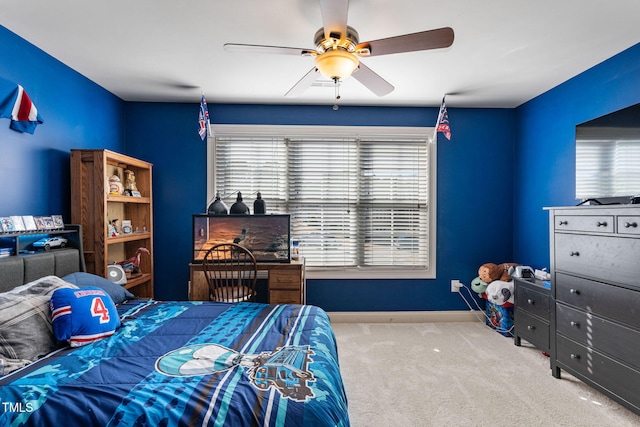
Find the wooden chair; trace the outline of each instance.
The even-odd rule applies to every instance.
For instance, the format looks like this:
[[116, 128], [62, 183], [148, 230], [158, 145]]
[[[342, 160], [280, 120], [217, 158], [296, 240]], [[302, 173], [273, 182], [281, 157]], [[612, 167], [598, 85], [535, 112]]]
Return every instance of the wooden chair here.
[[223, 243], [215, 245], [206, 252], [203, 261], [203, 270], [210, 290], [209, 297], [210, 301], [233, 302], [255, 301], [256, 296], [257, 266], [255, 258], [250, 251], [240, 245], [233, 243]]

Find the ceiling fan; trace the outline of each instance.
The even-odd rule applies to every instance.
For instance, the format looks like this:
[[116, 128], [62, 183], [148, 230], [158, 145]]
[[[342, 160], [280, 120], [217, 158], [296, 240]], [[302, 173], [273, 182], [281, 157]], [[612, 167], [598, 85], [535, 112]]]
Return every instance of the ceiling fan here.
[[358, 32], [352, 27], [347, 25], [348, 0], [319, 0], [322, 16], [323, 26], [315, 33], [315, 49], [274, 46], [228, 43], [224, 44], [224, 49], [229, 52], [238, 53], [259, 53], [310, 56], [315, 58], [315, 65], [284, 96], [298, 96], [314, 83], [320, 74], [332, 80], [336, 88], [336, 99], [340, 98], [337, 91], [340, 82], [352, 75], [357, 80], [378, 96], [385, 96], [394, 90], [393, 86], [361, 62], [359, 58], [433, 49], [445, 48], [452, 45], [454, 38], [454, 32], [452, 28], [447, 27], [364, 42], [360, 42]]

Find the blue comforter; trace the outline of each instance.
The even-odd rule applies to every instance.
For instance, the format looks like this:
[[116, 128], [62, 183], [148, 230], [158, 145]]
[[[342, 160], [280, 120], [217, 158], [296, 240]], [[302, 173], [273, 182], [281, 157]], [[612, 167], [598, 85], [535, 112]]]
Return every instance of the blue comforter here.
[[347, 403], [339, 368], [335, 339], [326, 313], [315, 306], [238, 303], [132, 301], [117, 307], [123, 323], [113, 336], [83, 347], [62, 349], [0, 380], [0, 426], [38, 426], [53, 425], [76, 426], [251, 426], [349, 426]]

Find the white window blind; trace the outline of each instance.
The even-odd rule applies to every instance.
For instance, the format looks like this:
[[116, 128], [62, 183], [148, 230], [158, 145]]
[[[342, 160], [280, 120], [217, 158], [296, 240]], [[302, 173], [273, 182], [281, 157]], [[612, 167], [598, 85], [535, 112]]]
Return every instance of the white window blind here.
[[[428, 270], [430, 266], [430, 251], [429, 160], [430, 149], [427, 138], [385, 136], [381, 137], [328, 135], [324, 136], [273, 136], [265, 137], [251, 136], [217, 136], [213, 145], [214, 173], [214, 187], [220, 194], [229, 195], [241, 190], [249, 207], [255, 197], [249, 196], [260, 191], [267, 204], [267, 213], [290, 213], [292, 221], [291, 232], [293, 238], [300, 240], [307, 267], [348, 269], [413, 269]], [[233, 203], [232, 197], [225, 202]]]

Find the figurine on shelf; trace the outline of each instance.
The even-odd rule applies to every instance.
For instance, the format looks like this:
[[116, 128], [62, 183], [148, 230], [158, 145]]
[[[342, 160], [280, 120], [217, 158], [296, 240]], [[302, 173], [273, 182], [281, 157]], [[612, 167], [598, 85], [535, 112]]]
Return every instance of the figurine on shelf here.
[[134, 171], [127, 169], [124, 171], [125, 175], [125, 182], [124, 191], [125, 195], [140, 197], [140, 193], [138, 190], [136, 183], [136, 179]]
[[142, 274], [140, 270], [141, 257], [141, 253], [150, 254], [150, 251], [146, 248], [140, 247], [132, 257], [124, 261], [118, 262], [118, 264], [122, 266], [128, 278], [134, 277]]
[[119, 234], [117, 227], [117, 223], [118, 219], [112, 219], [108, 224], [108, 233], [109, 237], [117, 237]]
[[119, 177], [120, 176], [113, 174], [109, 179], [109, 194], [116, 195], [120, 195], [124, 192], [124, 188]]

